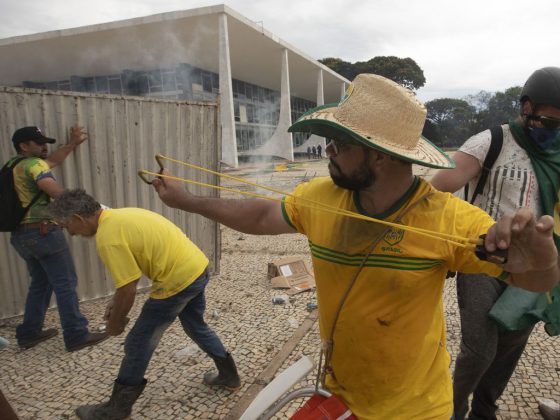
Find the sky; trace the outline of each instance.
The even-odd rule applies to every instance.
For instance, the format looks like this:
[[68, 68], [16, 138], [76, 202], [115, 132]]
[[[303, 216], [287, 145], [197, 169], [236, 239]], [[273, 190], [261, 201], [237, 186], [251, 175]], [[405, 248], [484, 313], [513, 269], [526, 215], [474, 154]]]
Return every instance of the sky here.
[[[337, 57], [349, 62], [366, 61], [376, 56], [411, 57], [423, 69], [426, 80], [425, 86], [418, 90], [418, 97], [424, 101], [445, 97], [460, 98], [483, 90], [492, 92], [501, 91], [513, 86], [521, 86], [534, 70], [546, 66], [560, 66], [560, 1], [556, 0], [470, 0], [464, 1], [436, 0], [230, 0], [224, 3], [249, 19], [263, 25], [265, 29], [314, 58]], [[0, 0], [0, 38], [64, 29], [167, 12], [220, 4], [221, 1], [135, 0]]]

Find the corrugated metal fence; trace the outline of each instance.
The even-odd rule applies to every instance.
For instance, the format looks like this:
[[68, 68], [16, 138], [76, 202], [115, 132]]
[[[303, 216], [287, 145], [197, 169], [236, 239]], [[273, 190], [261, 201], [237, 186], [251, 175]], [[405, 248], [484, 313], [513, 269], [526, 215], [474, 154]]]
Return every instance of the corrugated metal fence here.
[[[158, 212], [175, 222], [208, 255], [213, 272], [218, 269], [220, 237], [217, 224], [199, 216], [167, 208], [162, 204], [154, 190], [139, 179], [136, 172], [140, 169], [157, 170], [154, 154], [158, 153], [181, 160], [185, 160], [213, 170], [218, 170], [220, 152], [219, 108], [216, 103], [181, 102], [120, 96], [84, 94], [0, 87], [0, 161], [3, 165], [15, 153], [11, 141], [12, 134], [18, 128], [29, 125], [38, 125], [45, 135], [58, 139], [52, 147], [66, 143], [69, 133], [69, 127], [76, 123], [86, 128], [90, 139], [78, 147], [54, 172], [58, 181], [66, 188], [83, 188], [100, 202], [111, 207], [142, 207]], [[0, 319], [22, 314], [29, 280], [24, 262], [10, 245], [8, 233], [0, 233]], [[81, 301], [108, 295], [113, 292], [112, 282], [96, 254], [93, 241], [79, 237], [68, 238], [78, 274], [78, 291]], [[168, 162], [166, 166], [175, 175], [206, 183], [217, 185], [217, 177]], [[208, 196], [218, 196], [217, 190], [190, 185], [192, 193]]]

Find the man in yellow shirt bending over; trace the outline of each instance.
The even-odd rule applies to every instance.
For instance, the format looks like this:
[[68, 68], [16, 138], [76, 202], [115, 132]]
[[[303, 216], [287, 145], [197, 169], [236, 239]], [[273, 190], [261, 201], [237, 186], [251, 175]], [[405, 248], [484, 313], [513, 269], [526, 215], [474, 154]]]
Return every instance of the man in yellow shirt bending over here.
[[150, 360], [164, 332], [178, 317], [186, 334], [213, 359], [219, 372], [207, 372], [204, 377], [205, 384], [233, 389], [240, 388], [240, 381], [233, 358], [226, 350], [217, 335], [204, 321], [205, 299], [204, 291], [208, 281], [208, 259], [200, 249], [174, 224], [159, 214], [139, 208], [102, 209], [97, 201], [80, 189], [64, 191], [49, 207], [53, 216], [72, 235], [95, 236], [97, 252], [111, 274], [117, 290], [105, 313], [108, 334], [115, 336], [123, 332], [128, 320], [126, 316], [134, 303], [137, 283], [143, 274], [152, 280], [151, 293], [143, 307], [140, 315], [125, 341], [125, 355], [109, 401], [105, 403], [78, 407], [76, 414], [82, 419], [125, 419], [131, 414], [132, 406], [143, 390], [147, 382], [144, 375]]

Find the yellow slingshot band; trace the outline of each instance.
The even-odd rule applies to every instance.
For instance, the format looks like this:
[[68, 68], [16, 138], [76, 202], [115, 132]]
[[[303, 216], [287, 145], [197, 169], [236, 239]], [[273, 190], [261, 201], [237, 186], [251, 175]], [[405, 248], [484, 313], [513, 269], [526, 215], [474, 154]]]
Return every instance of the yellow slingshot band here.
[[[341, 209], [318, 202], [300, 197], [296, 197], [298, 201], [302, 201], [301, 205], [308, 208], [354, 218], [361, 220], [373, 222], [423, 235], [431, 238], [448, 242], [460, 247], [473, 249], [478, 245], [483, 245], [483, 240], [478, 238], [476, 239], [466, 238], [441, 232], [437, 232], [411, 226], [408, 226], [390, 222], [346, 210]], [[245, 195], [277, 202], [282, 203], [283, 199], [267, 196], [261, 194], [209, 184], [187, 179], [145, 170], [141, 170], [137, 173], [145, 181], [144, 175], [151, 175], [156, 177], [175, 180], [187, 183]], [[193, 164], [157, 154], [156, 159], [162, 168], [161, 161], [162, 159], [221, 177], [233, 180], [285, 196], [293, 197], [293, 195], [274, 188], [262, 185], [237, 177], [221, 173]]]

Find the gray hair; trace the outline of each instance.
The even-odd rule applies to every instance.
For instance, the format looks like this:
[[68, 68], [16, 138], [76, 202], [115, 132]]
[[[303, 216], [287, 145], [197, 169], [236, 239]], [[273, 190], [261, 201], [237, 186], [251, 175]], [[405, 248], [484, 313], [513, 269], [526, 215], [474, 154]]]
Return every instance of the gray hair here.
[[92, 216], [101, 209], [101, 205], [91, 196], [86, 193], [84, 189], [69, 189], [71, 190], [66, 190], [53, 201], [50, 204], [48, 208], [52, 217], [57, 220], [64, 222], [69, 221], [73, 214], [77, 214], [83, 217], [88, 217]]

